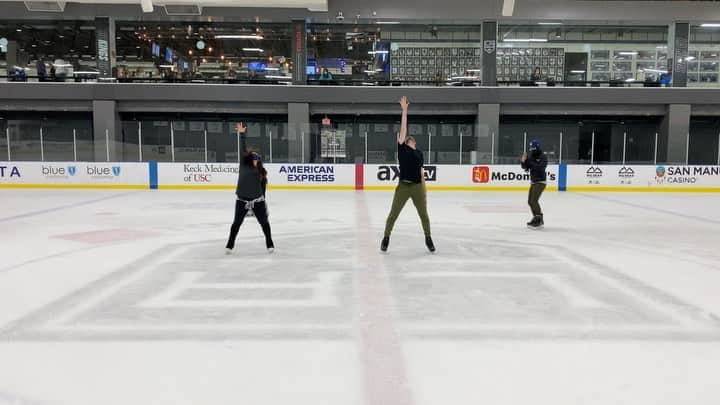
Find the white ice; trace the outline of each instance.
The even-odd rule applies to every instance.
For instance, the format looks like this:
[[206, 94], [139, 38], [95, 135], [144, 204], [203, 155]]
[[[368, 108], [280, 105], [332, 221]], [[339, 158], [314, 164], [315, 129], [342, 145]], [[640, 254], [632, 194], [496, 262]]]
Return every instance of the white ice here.
[[267, 254], [256, 218], [245, 219], [234, 254], [225, 257], [223, 249], [234, 207], [233, 192], [45, 190], [2, 190], [0, 200], [0, 404], [33, 405], [214, 405], [218, 404], [279, 405], [444, 405], [467, 404], [720, 405], [720, 194], [547, 193], [543, 196], [546, 230], [528, 231], [529, 212], [524, 193], [430, 192], [429, 208], [437, 254], [427, 254], [415, 210], [409, 202], [395, 227], [388, 254], [378, 252], [391, 192], [270, 191], [268, 196], [276, 253]]

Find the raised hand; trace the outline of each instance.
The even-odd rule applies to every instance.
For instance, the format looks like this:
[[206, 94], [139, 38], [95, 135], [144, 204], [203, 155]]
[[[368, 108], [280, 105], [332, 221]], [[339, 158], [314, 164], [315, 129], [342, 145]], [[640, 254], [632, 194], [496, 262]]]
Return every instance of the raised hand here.
[[243, 125], [243, 122], [239, 122], [236, 127], [236, 129], [239, 134], [243, 134], [245, 133], [247, 128]]
[[524, 162], [527, 160], [527, 153], [523, 153], [523, 155], [521, 157], [521, 161]]
[[406, 96], [402, 96], [399, 102], [403, 111], [407, 111], [409, 104], [408, 100]]

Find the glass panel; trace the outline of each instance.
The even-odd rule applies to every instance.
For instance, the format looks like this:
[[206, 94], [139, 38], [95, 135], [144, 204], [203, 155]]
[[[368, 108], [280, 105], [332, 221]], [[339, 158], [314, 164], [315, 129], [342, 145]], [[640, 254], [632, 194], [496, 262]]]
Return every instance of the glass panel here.
[[95, 161], [95, 152], [94, 143], [93, 124], [92, 119], [76, 122], [75, 128], [76, 132], [78, 161], [86, 161], [90, 162]]
[[[368, 137], [368, 163], [396, 163], [397, 159], [396, 155], [397, 151], [397, 133], [399, 130], [399, 124], [389, 123], [368, 123], [364, 125], [367, 129]], [[360, 125], [361, 132], [364, 126]]]
[[237, 137], [235, 127], [236, 123], [230, 123], [223, 121], [217, 121], [213, 120], [206, 123], [208, 135], [208, 161], [215, 162], [238, 162], [237, 147]]
[[171, 145], [170, 122], [165, 120], [160, 120], [156, 121], [142, 121], [141, 125], [142, 131], [142, 139], [143, 161], [153, 161], [168, 162], [172, 160], [171, 149]]
[[[250, 81], [261, 83], [274, 83], [287, 82], [292, 70], [291, 23], [259, 23], [216, 21], [209, 22], [185, 21], [146, 23], [119, 21], [116, 26], [118, 75], [120, 81], [173, 81], [178, 80], [199, 82]], [[194, 153], [191, 159], [197, 159]]]
[[700, 65], [700, 71], [703, 72], [717, 72], [718, 70], [718, 62], [702, 62]]
[[718, 159], [719, 147], [718, 142], [720, 135], [720, 123], [716, 120], [709, 120], [691, 119], [690, 126], [690, 132], [688, 160], [689, 164], [699, 164], [714, 165], [718, 164]]
[[[462, 146], [462, 164], [477, 164], [477, 138], [474, 130], [476, 125], [468, 124], [459, 124], [459, 135], [462, 136], [461, 142]], [[497, 138], [497, 134], [493, 134], [491, 135]]]
[[616, 60], [623, 60], [630, 61], [634, 58], [632, 57], [638, 53], [633, 51], [627, 50], [618, 50], [613, 52], [613, 59]]
[[74, 161], [73, 133], [74, 121], [70, 120], [65, 120], [47, 119], [42, 122], [45, 161]]
[[7, 124], [9, 129], [11, 146], [11, 156], [13, 161], [41, 161], [40, 133], [41, 120], [37, 119], [9, 119]]
[[501, 122], [500, 127], [500, 134], [497, 140], [497, 155], [495, 158], [495, 164], [512, 164], [517, 163], [520, 157], [525, 150], [524, 137], [526, 130], [526, 124], [522, 123], [505, 123]]
[[175, 162], [205, 162], [205, 140], [204, 136], [205, 124], [203, 121], [173, 121], [174, 136], [175, 158]]
[[6, 133], [7, 125], [7, 121], [4, 117], [0, 117], [0, 161], [4, 161], [4, 160], [8, 159], [8, 152], [7, 131]]
[[591, 64], [591, 68], [593, 72], [597, 71], [604, 72], [609, 71], [609, 62], [599, 62], [593, 61]]
[[613, 71], [618, 72], [631, 72], [632, 70], [632, 63], [630, 62], [614, 62], [613, 61], [612, 66]]
[[610, 59], [610, 51], [608, 50], [594, 50], [592, 51], [591, 52], [591, 58], [594, 59], [601, 59], [606, 60]]
[[716, 51], [701, 51], [700, 53], [702, 61], [703, 60], [711, 60], [715, 61], [719, 59], [720, 57], [720, 52]]
[[288, 157], [288, 151], [289, 149], [287, 131], [287, 123], [271, 122], [266, 125], [268, 130], [272, 135], [272, 151], [271, 162], [276, 163], [284, 163], [289, 162]]
[[655, 60], [656, 58], [656, 52], [654, 51], [638, 51], [637, 56], [637, 60]]
[[122, 161], [131, 162], [136, 162], [140, 160], [139, 151], [139, 121], [123, 121], [122, 126], [120, 152], [120, 157]]
[[700, 76], [700, 81], [704, 83], [717, 83], [718, 81], [718, 74], [716, 73], [701, 73]]

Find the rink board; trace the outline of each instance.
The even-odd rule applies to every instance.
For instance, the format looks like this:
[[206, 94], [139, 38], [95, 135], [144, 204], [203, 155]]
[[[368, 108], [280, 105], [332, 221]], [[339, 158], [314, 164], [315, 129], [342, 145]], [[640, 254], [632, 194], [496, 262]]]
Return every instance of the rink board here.
[[[268, 174], [268, 189], [293, 189], [297, 188], [308, 189], [349, 190], [355, 189], [355, 165], [309, 164], [264, 164]], [[235, 163], [158, 163], [157, 171], [158, 189], [232, 189], [236, 187], [239, 166]]]
[[[230, 190], [236, 187], [238, 168], [237, 163], [79, 162], [0, 162], [0, 188], [90, 188], [131, 189], [181, 189]], [[720, 166], [638, 165], [563, 165], [548, 165], [548, 190], [553, 191], [706, 192], [720, 192]], [[335, 190], [393, 190], [398, 183], [399, 169], [395, 164], [267, 164], [269, 189]], [[426, 184], [429, 190], [452, 191], [527, 191], [530, 176], [517, 165], [425, 165]]]
[[[530, 182], [530, 176], [518, 165], [425, 165], [425, 178], [428, 189], [433, 190], [462, 191], [489, 191], [493, 190], [508, 191], [519, 190], [526, 191]], [[366, 190], [387, 190], [394, 189], [398, 183], [399, 169], [398, 165], [389, 164], [375, 165], [364, 165], [364, 183], [362, 188]], [[553, 165], [547, 167], [548, 190], [557, 190], [559, 179], [559, 166]]]
[[148, 189], [149, 168], [147, 163], [109, 162], [105, 163], [97, 162], [0, 162], [0, 187], [7, 188], [99, 188], [122, 189]]
[[595, 165], [572, 165], [567, 167], [567, 191], [629, 191], [652, 192], [715, 192], [720, 191], [720, 166], [688, 166], [666, 165], [649, 166]]

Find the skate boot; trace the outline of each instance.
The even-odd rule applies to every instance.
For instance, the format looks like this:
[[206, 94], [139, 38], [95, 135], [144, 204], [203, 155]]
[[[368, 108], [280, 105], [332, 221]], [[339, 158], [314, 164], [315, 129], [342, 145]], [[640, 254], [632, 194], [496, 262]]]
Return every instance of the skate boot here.
[[542, 228], [544, 224], [543, 220], [542, 215], [536, 215], [528, 224], [528, 228], [533, 229], [542, 229]]
[[388, 248], [389, 242], [389, 238], [388, 236], [384, 236], [381, 242], [381, 246], [380, 248], [382, 252], [386, 252]]
[[434, 253], [436, 249], [433, 242], [431, 237], [430, 236], [426, 236], [425, 241], [426, 246], [431, 253]]
[[268, 253], [273, 253], [274, 251], [274, 244], [272, 240], [268, 241], [266, 241], [266, 245]]

